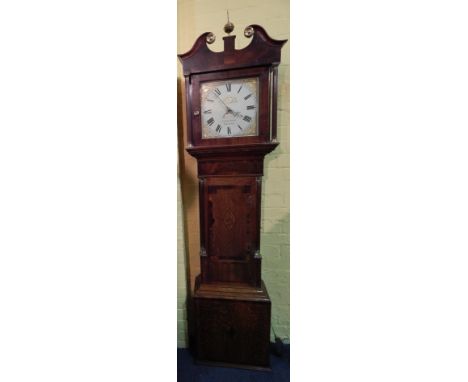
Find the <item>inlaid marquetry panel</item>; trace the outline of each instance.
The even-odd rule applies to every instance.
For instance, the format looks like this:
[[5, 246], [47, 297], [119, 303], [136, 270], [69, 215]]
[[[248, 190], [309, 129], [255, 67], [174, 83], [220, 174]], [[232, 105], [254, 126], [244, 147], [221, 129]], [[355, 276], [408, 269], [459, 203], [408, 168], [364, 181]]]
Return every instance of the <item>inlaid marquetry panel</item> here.
[[204, 212], [201, 222], [203, 234], [202, 247], [206, 256], [202, 258], [203, 280], [209, 282], [237, 282], [258, 285], [260, 281], [259, 272], [259, 259], [254, 257], [259, 248], [259, 223], [260, 217], [259, 204], [261, 191], [259, 178], [252, 176], [235, 177], [231, 176], [204, 177], [201, 183], [201, 208]]
[[220, 180], [208, 182], [207, 187], [207, 221], [208, 239], [207, 252], [208, 256], [214, 256], [220, 259], [245, 260], [253, 252], [256, 237], [255, 232], [255, 224], [257, 213], [257, 207], [255, 202], [256, 184], [255, 178], [251, 177], [241, 179], [237, 178], [224, 178]]

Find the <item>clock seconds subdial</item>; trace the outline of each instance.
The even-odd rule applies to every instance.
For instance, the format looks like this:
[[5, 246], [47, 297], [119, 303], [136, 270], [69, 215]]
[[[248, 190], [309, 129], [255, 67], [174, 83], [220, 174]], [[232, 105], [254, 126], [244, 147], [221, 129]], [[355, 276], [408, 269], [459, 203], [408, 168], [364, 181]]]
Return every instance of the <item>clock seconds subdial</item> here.
[[202, 85], [202, 134], [203, 138], [219, 138], [248, 136], [257, 135], [258, 81], [256, 78], [251, 78], [209, 83]]

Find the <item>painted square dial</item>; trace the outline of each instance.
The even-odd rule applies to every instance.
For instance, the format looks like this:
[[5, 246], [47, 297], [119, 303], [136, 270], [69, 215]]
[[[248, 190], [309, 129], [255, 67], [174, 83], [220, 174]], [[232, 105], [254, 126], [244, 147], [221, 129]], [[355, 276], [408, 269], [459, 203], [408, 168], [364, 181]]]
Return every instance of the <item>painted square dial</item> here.
[[253, 136], [258, 135], [258, 78], [245, 78], [243, 79], [234, 79], [212, 82], [206, 82], [201, 85], [201, 107], [202, 139]]

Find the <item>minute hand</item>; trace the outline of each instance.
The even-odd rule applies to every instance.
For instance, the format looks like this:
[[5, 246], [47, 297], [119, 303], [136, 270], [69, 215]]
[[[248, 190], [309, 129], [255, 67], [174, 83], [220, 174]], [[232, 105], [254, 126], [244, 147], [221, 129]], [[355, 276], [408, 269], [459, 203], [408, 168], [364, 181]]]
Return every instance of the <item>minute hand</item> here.
[[232, 109], [229, 108], [221, 98], [215, 91], [214, 93], [226, 108], [228, 112], [229, 112], [233, 113]]

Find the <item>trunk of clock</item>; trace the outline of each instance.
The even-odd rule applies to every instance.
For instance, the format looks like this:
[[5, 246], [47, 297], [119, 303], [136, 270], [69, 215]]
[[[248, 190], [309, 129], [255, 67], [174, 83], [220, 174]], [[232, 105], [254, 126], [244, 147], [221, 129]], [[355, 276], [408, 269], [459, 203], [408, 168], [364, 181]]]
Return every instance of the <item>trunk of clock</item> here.
[[261, 189], [264, 155], [276, 148], [277, 142], [239, 147], [199, 148], [188, 148], [189, 153], [198, 159], [201, 247], [201, 274], [197, 277], [193, 299], [193, 320], [192, 347], [198, 361], [261, 369], [269, 369], [269, 349], [271, 310], [271, 303], [265, 286], [261, 279], [260, 233]]
[[202, 233], [204, 237], [202, 241], [201, 272], [202, 282], [206, 283], [225, 282], [245, 283], [256, 287], [260, 287], [260, 259], [257, 251], [259, 240], [258, 223], [260, 212], [260, 178], [253, 176], [227, 176], [213, 177], [209, 176], [201, 179], [200, 183], [201, 207], [203, 211], [201, 218]]

